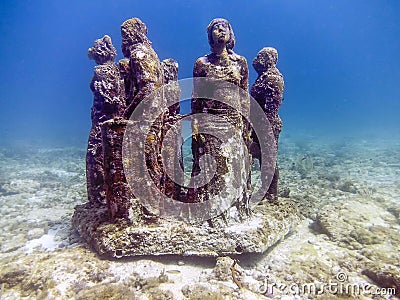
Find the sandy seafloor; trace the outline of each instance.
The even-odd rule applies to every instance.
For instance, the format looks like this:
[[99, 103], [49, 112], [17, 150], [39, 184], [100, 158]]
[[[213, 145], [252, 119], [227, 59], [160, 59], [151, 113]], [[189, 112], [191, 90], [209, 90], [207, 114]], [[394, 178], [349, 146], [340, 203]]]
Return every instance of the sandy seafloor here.
[[[0, 147], [0, 299], [247, 299], [349, 299], [390, 299], [393, 291], [380, 288], [400, 283], [400, 140], [372, 138], [356, 139], [320, 140], [316, 137], [283, 135], [280, 140], [279, 161], [281, 176], [281, 192], [296, 202], [302, 218], [296, 229], [269, 251], [261, 255], [244, 255], [236, 257], [239, 261], [235, 273], [242, 283], [236, 284], [229, 267], [233, 261], [226, 259], [219, 260], [219, 267], [215, 269], [216, 259], [178, 256], [141, 257], [116, 261], [102, 260], [85, 245], [71, 228], [70, 221], [75, 205], [86, 202], [84, 148], [48, 148]], [[331, 293], [326, 289], [319, 294], [321, 287], [331, 284]]]

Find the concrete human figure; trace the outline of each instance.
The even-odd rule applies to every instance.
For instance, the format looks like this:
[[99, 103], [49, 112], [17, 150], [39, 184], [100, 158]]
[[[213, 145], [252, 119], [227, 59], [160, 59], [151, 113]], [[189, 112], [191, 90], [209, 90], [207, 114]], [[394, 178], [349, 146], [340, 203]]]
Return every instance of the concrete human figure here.
[[[211, 49], [211, 53], [196, 60], [193, 71], [193, 77], [204, 77], [227, 82], [247, 92], [248, 88], [248, 68], [246, 59], [233, 51], [235, 43], [235, 37], [230, 23], [224, 19], [218, 18], [211, 21], [207, 28], [208, 40]], [[216, 174], [211, 182], [201, 187], [195, 187], [189, 191], [188, 202], [203, 202], [208, 200], [228, 186], [227, 182], [235, 182], [239, 186], [243, 193], [239, 198], [235, 200], [240, 215], [248, 208], [247, 185], [244, 178], [248, 174], [243, 174], [242, 170], [230, 170], [232, 175], [227, 175], [230, 167], [230, 160], [236, 153], [223, 154], [221, 141], [210, 134], [198, 132], [198, 125], [195, 120], [192, 124], [192, 150], [193, 160], [192, 177], [209, 171], [207, 165], [201, 169], [200, 160], [203, 155], [210, 154], [216, 162]], [[198, 91], [202, 90], [202, 83], [195, 80], [195, 84], [191, 106], [194, 114], [206, 113], [221, 117], [234, 126], [237, 136], [233, 139], [229, 149], [238, 149], [243, 146], [242, 139], [246, 130], [240, 110], [248, 115], [249, 107], [249, 98], [240, 97], [231, 89], [226, 89], [226, 85], [217, 85], [209, 98], [196, 97]], [[226, 129], [224, 124], [211, 123], [213, 124], [202, 124], [203, 128], [210, 126], [210, 131], [224, 132]], [[217, 100], [222, 98], [224, 103]]]
[[92, 125], [89, 136], [86, 160], [87, 189], [89, 201], [93, 203], [105, 203], [104, 170], [104, 158], [102, 148], [101, 128], [100, 123], [118, 116], [122, 116], [126, 106], [123, 85], [119, 74], [119, 70], [115, 62], [116, 51], [109, 36], [105, 35], [103, 38], [97, 39], [92, 47], [88, 49], [88, 57], [93, 60], [98, 64], [94, 69], [94, 74], [90, 84], [94, 97], [91, 113]]
[[[121, 25], [122, 45], [122, 51], [125, 57], [129, 59], [129, 81], [130, 86], [127, 90], [127, 107], [124, 113], [124, 118], [129, 119], [135, 109], [143, 99], [161, 88], [164, 82], [164, 74], [162, 65], [157, 54], [152, 47], [152, 43], [147, 37], [147, 26], [138, 18], [132, 18], [127, 20]], [[160, 116], [153, 124], [146, 140], [146, 158], [148, 161], [149, 171], [154, 181], [158, 181], [157, 186], [161, 187], [164, 182], [160, 160], [161, 135], [164, 116]], [[165, 107], [162, 97], [154, 97], [154, 101], [158, 101], [161, 103], [154, 103], [154, 106], [161, 107]], [[151, 118], [151, 116], [144, 114], [141, 118], [142, 123], [152, 122], [146, 118]]]
[[136, 18], [126, 20], [121, 26], [122, 44], [122, 51], [124, 56], [129, 59], [130, 75], [130, 87], [127, 94], [127, 101], [128, 105], [123, 116], [128, 119], [140, 101], [155, 90], [162, 86], [163, 82], [163, 69], [157, 54], [152, 47], [152, 43], [147, 37], [147, 27], [140, 19]]
[[[165, 98], [166, 98], [168, 110], [165, 115], [163, 127], [163, 132], [162, 136], [163, 142], [162, 154], [164, 155], [163, 166], [166, 173], [165, 178], [164, 191], [165, 195], [174, 199], [180, 201], [183, 191], [182, 187], [183, 183], [183, 163], [182, 150], [181, 146], [183, 142], [182, 139], [182, 126], [180, 122], [181, 117], [180, 112], [180, 105], [179, 101], [181, 93], [181, 89], [178, 83], [178, 63], [175, 59], [168, 58], [161, 62], [164, 74], [164, 82], [163, 93]], [[172, 133], [173, 138], [166, 138], [166, 134]]]
[[[278, 144], [278, 140], [282, 127], [282, 122], [278, 114], [278, 110], [282, 102], [284, 90], [284, 80], [283, 76], [276, 66], [278, 59], [278, 53], [276, 49], [271, 47], [265, 47], [259, 51], [253, 62], [253, 66], [259, 76], [251, 88], [250, 94], [259, 104], [263, 109], [270, 124], [271, 125], [277, 148]], [[279, 173], [277, 164], [276, 164], [274, 176], [267, 192], [267, 198], [273, 202], [277, 200], [278, 194], [278, 185]], [[253, 134], [253, 144], [255, 144], [252, 153], [253, 157], [261, 160], [261, 159], [257, 137]]]

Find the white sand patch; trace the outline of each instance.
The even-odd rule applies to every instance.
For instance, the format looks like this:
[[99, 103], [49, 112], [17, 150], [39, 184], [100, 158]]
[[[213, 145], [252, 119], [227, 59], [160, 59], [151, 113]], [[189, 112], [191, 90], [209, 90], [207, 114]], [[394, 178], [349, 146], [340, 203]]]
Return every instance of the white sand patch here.
[[58, 231], [59, 230], [56, 230], [50, 229], [47, 234], [45, 234], [39, 238], [38, 239], [34, 239], [27, 242], [24, 248], [26, 254], [31, 254], [35, 248], [41, 248], [45, 250], [46, 251], [53, 251], [58, 248], [60, 243], [55, 240], [55, 237]]
[[60, 177], [64, 178], [65, 177], [72, 177], [76, 176], [76, 173], [74, 172], [70, 172], [65, 170], [59, 169], [51, 169], [51, 172], [55, 174]]
[[249, 230], [253, 229], [254, 230], [259, 229], [257, 228], [261, 227], [263, 219], [254, 215], [252, 218], [247, 220], [242, 223], [228, 226], [226, 229], [226, 232], [231, 232], [240, 233], [244, 231], [244, 229]]
[[202, 273], [208, 270], [210, 273], [211, 269], [207, 269], [203, 266], [170, 264], [167, 257], [165, 263], [152, 261], [153, 260], [141, 260], [133, 262], [111, 262], [108, 270], [117, 278], [119, 278], [118, 282], [121, 283], [125, 281], [129, 281], [130, 277], [136, 275], [143, 279], [153, 278], [157, 278], [161, 275], [165, 275], [169, 278], [167, 283], [160, 283], [159, 288], [166, 291], [169, 290], [174, 294], [174, 299], [184, 299], [181, 291], [184, 286], [192, 283], [199, 282]]

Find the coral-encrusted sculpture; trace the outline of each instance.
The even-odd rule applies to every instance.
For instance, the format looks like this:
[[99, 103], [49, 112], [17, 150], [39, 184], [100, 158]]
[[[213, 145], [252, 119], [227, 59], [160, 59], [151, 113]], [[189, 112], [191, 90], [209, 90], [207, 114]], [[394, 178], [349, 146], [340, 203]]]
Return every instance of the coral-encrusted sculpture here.
[[[267, 47], [260, 50], [253, 61], [253, 66], [258, 74], [258, 78], [251, 88], [250, 94], [259, 104], [263, 109], [271, 125], [277, 148], [278, 144], [278, 140], [282, 127], [282, 122], [278, 114], [278, 110], [282, 102], [284, 89], [284, 80], [282, 75], [276, 66], [278, 58], [278, 53], [276, 49], [271, 47]], [[267, 196], [268, 199], [273, 202], [277, 200], [278, 194], [278, 182], [279, 176], [278, 167], [276, 163], [274, 176], [268, 189]], [[255, 158], [260, 159], [260, 151], [255, 151], [252, 153]], [[253, 140], [256, 145], [258, 141], [257, 136], [253, 135]]]
[[[119, 60], [118, 67], [114, 62], [116, 52], [108, 36], [96, 41], [93, 47], [89, 49], [89, 56], [98, 63], [91, 85], [94, 95], [92, 114], [93, 126], [89, 138], [87, 160], [88, 203], [76, 207], [72, 222], [73, 226], [88, 243], [102, 256], [116, 258], [127, 256], [173, 254], [211, 256], [246, 253], [262, 253], [287, 234], [297, 220], [296, 208], [290, 200], [283, 200], [272, 205], [258, 197], [250, 183], [250, 156], [248, 150], [251, 142], [250, 125], [257, 124], [250, 120], [254, 102], [248, 93], [248, 69], [246, 59], [233, 52], [235, 38], [230, 23], [224, 19], [214, 19], [207, 28], [208, 38], [212, 53], [196, 60], [193, 72], [194, 79], [182, 83], [178, 79], [178, 63], [172, 59], [160, 61], [147, 36], [147, 27], [139, 18], [131, 18], [121, 25], [123, 59]], [[266, 113], [277, 141], [281, 122], [276, 112], [282, 100], [283, 78], [275, 66], [275, 57], [269, 50], [258, 55], [254, 65], [260, 76], [252, 88], [252, 94], [263, 107], [259, 114], [265, 119]], [[184, 185], [182, 150], [182, 119], [192, 120], [192, 142], [193, 166], [189, 186]], [[180, 115], [180, 100], [192, 99], [192, 114]], [[267, 175], [272, 178], [275, 157], [263, 155], [272, 171]], [[266, 142], [275, 149], [272, 133], [260, 132], [268, 138]], [[271, 194], [276, 195], [276, 187], [271, 187]], [[262, 201], [250, 207], [251, 202]], [[203, 183], [200, 179], [211, 179]]]
[[[227, 20], [219, 18], [211, 21], [207, 28], [208, 40], [212, 53], [197, 59], [194, 66], [193, 75], [195, 79], [194, 94], [192, 101], [192, 114], [207, 113], [227, 120], [235, 129], [232, 137], [228, 139], [230, 133], [225, 123], [211, 122], [202, 125], [202, 130], [208, 132], [218, 132], [227, 137], [223, 144], [217, 137], [210, 134], [198, 132], [197, 119], [193, 123], [193, 134], [192, 149], [194, 161], [193, 166], [193, 176], [197, 176], [202, 172], [213, 169], [210, 162], [206, 160], [202, 170], [199, 163], [203, 155], [209, 154], [216, 163], [216, 170], [213, 180], [203, 186], [190, 190], [189, 202], [202, 202], [210, 200], [214, 194], [219, 194], [224, 188], [231, 196], [238, 192], [238, 197], [233, 201], [241, 215], [249, 211], [247, 184], [247, 177], [249, 173], [250, 158], [243, 149], [247, 146], [242, 139], [247, 129], [242, 118], [249, 115], [250, 99], [241, 97], [235, 89], [229, 88], [223, 84], [215, 84], [214, 90], [208, 95], [210, 99], [198, 98], [197, 95], [203, 91], [207, 82], [197, 81], [195, 77], [205, 77], [232, 83], [247, 92], [248, 86], [248, 68], [246, 59], [232, 51], [236, 40], [231, 26]], [[241, 165], [236, 165], [234, 170], [229, 169], [233, 166], [232, 161], [239, 154]]]
[[180, 105], [179, 101], [181, 92], [178, 82], [178, 62], [170, 58], [162, 61], [161, 63], [164, 75], [164, 88], [165, 98], [167, 103], [168, 111], [165, 115], [162, 136], [163, 142], [169, 130], [173, 131], [170, 143], [164, 143], [162, 151], [163, 156], [165, 157], [163, 166], [166, 171], [165, 174], [164, 192], [166, 196], [171, 197], [172, 199], [181, 201], [185, 196], [180, 185], [183, 184], [183, 162], [181, 145], [183, 141], [181, 136], [182, 132], [182, 127], [180, 122], [181, 116], [179, 115], [180, 111]]
[[[162, 65], [147, 36], [147, 27], [139, 18], [133, 18], [126, 21], [121, 25], [122, 49], [125, 59], [120, 60], [119, 65], [124, 84], [127, 106], [123, 114], [124, 119], [129, 119], [132, 113], [144, 98], [160, 88], [164, 82], [164, 72], [169, 80], [177, 80], [177, 63], [172, 60], [165, 61]], [[107, 200], [111, 219], [122, 218], [132, 223], [140, 222], [143, 216], [143, 211], [142, 207], [130, 190], [124, 174], [122, 156], [122, 144], [127, 122], [121, 119], [114, 119], [103, 123], [103, 149], [106, 154], [105, 161], [109, 168], [110, 180], [106, 180]], [[154, 101], [159, 100], [158, 107], [165, 107], [165, 114], [152, 124], [150, 132], [146, 141], [146, 157], [152, 179], [157, 181], [157, 185], [161, 190], [165, 182], [163, 170], [160, 160], [162, 132], [164, 124], [168, 115], [166, 105], [161, 98], [154, 98]], [[145, 113], [140, 121], [146, 123], [148, 117]], [[140, 176], [134, 179], [140, 180]]]
[[174, 105], [168, 106], [169, 116], [177, 116], [180, 112], [180, 105], [179, 101], [180, 95], [180, 89], [178, 83], [177, 84], [178, 78], [178, 62], [173, 59], [169, 58], [162, 61], [161, 64], [163, 69], [164, 79], [164, 84], [165, 84], [169, 94], [166, 98], [170, 100], [175, 99], [172, 101], [178, 101]]
[[152, 47], [150, 41], [147, 37], [147, 27], [140, 19], [136, 18], [128, 19], [121, 25], [122, 45], [122, 51], [125, 57], [129, 59], [130, 69], [129, 83], [130, 85], [127, 96], [127, 100], [128, 106], [124, 114], [124, 118], [128, 119], [140, 101], [149, 94], [163, 85], [163, 70], [158, 56]]
[[94, 60], [99, 65], [94, 68], [94, 74], [91, 82], [90, 87], [94, 95], [94, 99], [91, 112], [92, 126], [89, 136], [86, 160], [86, 164], [87, 188], [89, 201], [93, 203], [105, 203], [106, 197], [105, 184], [104, 159], [102, 147], [101, 128], [101, 123], [118, 116], [121, 116], [126, 108], [125, 96], [118, 68], [114, 62], [116, 51], [109, 36], [105, 35], [103, 38], [96, 40], [93, 46], [88, 51], [88, 57]]

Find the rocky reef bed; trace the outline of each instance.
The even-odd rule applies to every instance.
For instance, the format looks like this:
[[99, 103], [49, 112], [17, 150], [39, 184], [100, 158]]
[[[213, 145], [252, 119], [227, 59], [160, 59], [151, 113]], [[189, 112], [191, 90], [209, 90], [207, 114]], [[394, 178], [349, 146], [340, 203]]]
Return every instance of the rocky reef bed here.
[[[0, 148], [0, 249], [0, 299], [299, 299], [310, 298], [329, 299], [346, 298], [371, 299], [391, 299], [395, 287], [398, 298], [400, 290], [400, 142], [385, 140], [350, 141], [325, 143], [301, 137], [295, 139], [282, 134], [279, 158], [281, 170], [281, 196], [291, 197], [299, 207], [301, 222], [287, 237], [265, 253], [214, 258], [189, 257], [170, 255], [156, 257], [147, 256], [118, 260], [103, 260], [87, 248], [71, 228], [71, 219], [75, 205], [86, 202], [84, 149], [18, 149]], [[339, 288], [327, 291], [328, 283]]]

